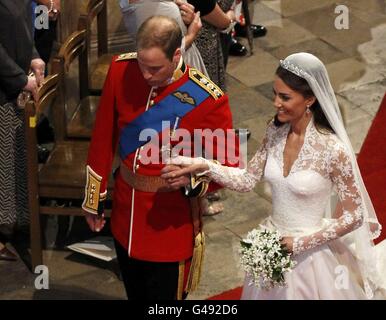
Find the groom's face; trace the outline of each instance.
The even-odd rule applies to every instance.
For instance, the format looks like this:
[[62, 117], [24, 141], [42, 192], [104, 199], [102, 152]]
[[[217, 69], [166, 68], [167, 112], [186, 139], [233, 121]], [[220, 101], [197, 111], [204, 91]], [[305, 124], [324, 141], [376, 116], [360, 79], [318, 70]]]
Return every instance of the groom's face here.
[[277, 110], [277, 117], [280, 122], [289, 122], [297, 120], [304, 116], [308, 104], [310, 99], [303, 98], [303, 95], [298, 92], [293, 90], [283, 82], [283, 80], [277, 76], [276, 76], [273, 87], [274, 98], [273, 102], [275, 107]]
[[154, 86], [159, 87], [165, 86], [171, 81], [174, 71], [177, 66], [181, 56], [181, 52], [179, 48], [176, 51], [172, 59], [173, 60], [168, 59], [165, 54], [160, 48], [156, 47], [145, 49], [138, 49], [138, 64], [145, 80], [150, 86]]

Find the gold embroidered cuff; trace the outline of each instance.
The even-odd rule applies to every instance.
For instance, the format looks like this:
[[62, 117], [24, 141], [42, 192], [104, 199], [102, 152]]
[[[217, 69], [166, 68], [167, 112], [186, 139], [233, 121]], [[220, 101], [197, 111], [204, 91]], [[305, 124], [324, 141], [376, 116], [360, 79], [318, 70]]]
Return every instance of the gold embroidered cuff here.
[[86, 183], [85, 192], [85, 198], [81, 207], [86, 211], [93, 214], [102, 214], [104, 210], [104, 203], [106, 199], [107, 194], [107, 190], [101, 194], [101, 189], [102, 177], [100, 176], [87, 165], [86, 170], [87, 179]]

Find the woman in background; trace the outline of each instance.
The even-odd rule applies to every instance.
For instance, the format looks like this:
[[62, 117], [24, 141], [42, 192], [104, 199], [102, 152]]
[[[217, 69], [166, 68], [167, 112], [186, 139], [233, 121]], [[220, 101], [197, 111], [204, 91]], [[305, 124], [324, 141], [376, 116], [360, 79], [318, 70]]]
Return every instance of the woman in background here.
[[[0, 260], [14, 260], [18, 258], [5, 245], [8, 239], [6, 235], [12, 234], [15, 226], [28, 226], [28, 200], [25, 141], [24, 130], [24, 114], [17, 104], [17, 98], [22, 91], [29, 92], [36, 98], [38, 86], [44, 77], [45, 64], [40, 58], [33, 45], [31, 6], [31, 0], [1, 0], [0, 5]], [[28, 75], [31, 68], [33, 75]]]

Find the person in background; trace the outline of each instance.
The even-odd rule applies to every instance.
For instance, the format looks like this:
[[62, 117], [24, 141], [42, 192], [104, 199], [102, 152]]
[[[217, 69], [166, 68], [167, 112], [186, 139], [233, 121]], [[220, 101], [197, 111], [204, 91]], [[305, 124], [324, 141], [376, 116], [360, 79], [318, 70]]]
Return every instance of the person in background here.
[[[236, 37], [240, 37], [247, 38], [247, 28], [245, 24], [245, 18], [242, 12], [240, 16], [236, 17], [237, 22], [232, 33], [231, 41], [229, 47], [229, 54], [233, 56], [245, 56], [248, 52], [247, 48], [238, 41]], [[251, 24], [250, 28], [252, 32], [253, 38], [264, 37], [267, 33], [267, 28], [261, 25]], [[248, 1], [248, 4], [250, 17], [251, 21], [253, 21], [255, 1], [254, 0]], [[242, 0], [235, 0], [236, 3], [240, 3]]]
[[[35, 8], [38, 5], [43, 5], [47, 7], [49, 15], [48, 28], [37, 29], [33, 26], [35, 47], [39, 55], [46, 65], [45, 74], [46, 76], [48, 73], [48, 66], [52, 53], [53, 45], [57, 37], [57, 26], [61, 11], [61, 0], [33, 0], [32, 3], [33, 19], [36, 19]], [[42, 144], [54, 141], [54, 131], [47, 116], [46, 115], [42, 115], [37, 124], [38, 154], [38, 158], [39, 162], [45, 162], [45, 161], [49, 155], [48, 149], [42, 145]]]
[[231, 9], [234, 1], [232, 0], [223, 0], [219, 1], [213, 0], [206, 1], [188, 0], [194, 6], [196, 11], [200, 11], [203, 22], [203, 26], [196, 39], [196, 44], [201, 54], [210, 78], [214, 82], [224, 91], [226, 90], [225, 79], [225, 70], [222, 46], [220, 37], [221, 31], [230, 33], [235, 22], [235, 18], [233, 10]]
[[0, 5], [0, 260], [16, 260], [17, 256], [6, 247], [7, 235], [12, 234], [15, 226], [23, 227], [28, 225], [28, 199], [24, 128], [24, 117], [21, 109], [29, 94], [36, 100], [38, 87], [44, 78], [45, 63], [39, 57], [33, 43], [31, 12], [31, 0], [1, 0]]
[[35, 5], [44, 5], [48, 8], [49, 16], [49, 25], [48, 29], [34, 29], [34, 36], [35, 46], [42, 60], [48, 65], [51, 55], [54, 41], [56, 40], [57, 32], [57, 26], [58, 20], [61, 10], [61, 0], [34, 0]]

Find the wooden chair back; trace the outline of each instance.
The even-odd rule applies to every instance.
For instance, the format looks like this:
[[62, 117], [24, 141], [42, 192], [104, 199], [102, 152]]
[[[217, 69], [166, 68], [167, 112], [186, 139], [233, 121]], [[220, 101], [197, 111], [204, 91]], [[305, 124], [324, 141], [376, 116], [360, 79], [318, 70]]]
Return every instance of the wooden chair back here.
[[[75, 98], [75, 106], [83, 99], [89, 95], [88, 86], [89, 88], [88, 69], [87, 36], [87, 31], [84, 29], [76, 31], [70, 35], [61, 47], [58, 54], [52, 61], [52, 67], [53, 73], [57, 73], [62, 75], [60, 83], [60, 103], [57, 104], [61, 106], [56, 111], [53, 119], [56, 138], [58, 140], [64, 140], [67, 135], [67, 115], [69, 112], [69, 104], [72, 99]], [[79, 90], [78, 94], [74, 93], [69, 87], [69, 72], [74, 61], [78, 61], [78, 73], [77, 79]]]

